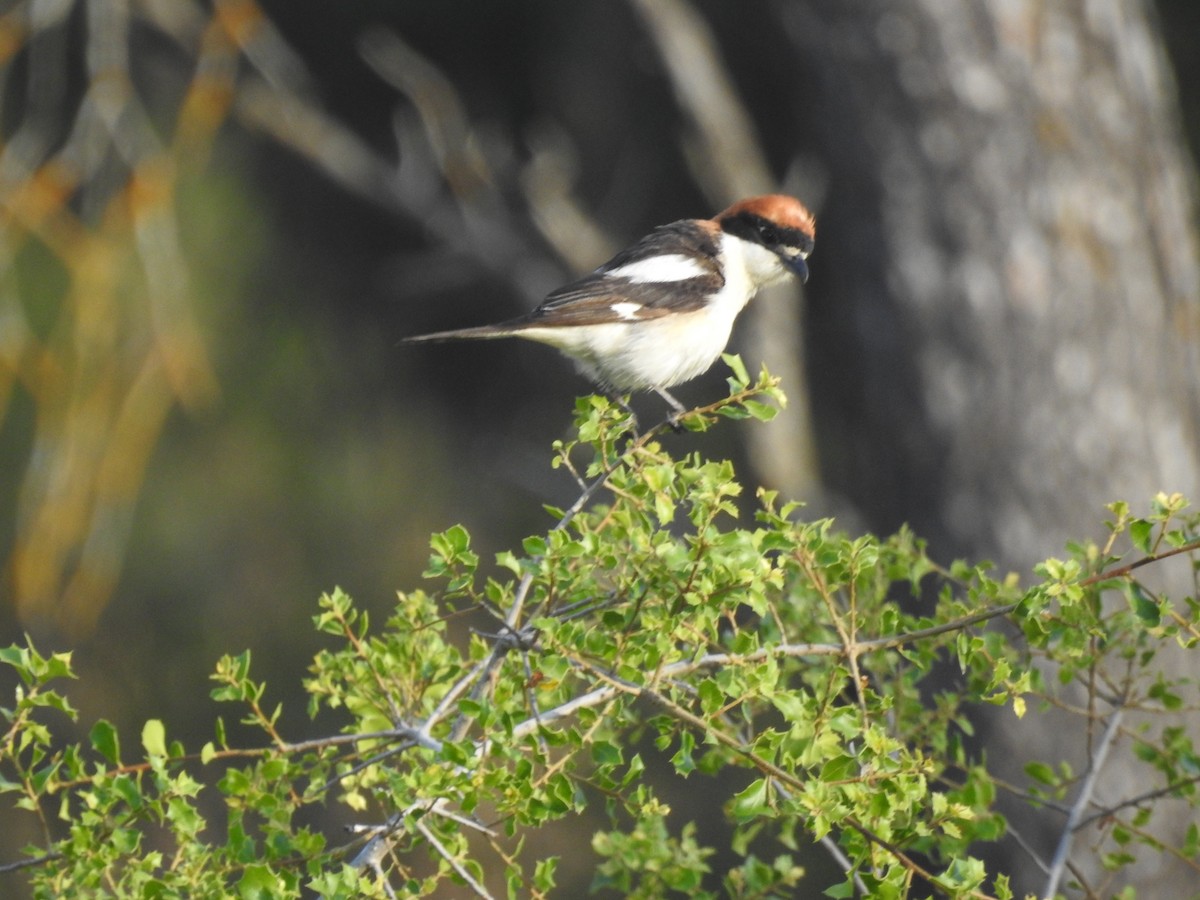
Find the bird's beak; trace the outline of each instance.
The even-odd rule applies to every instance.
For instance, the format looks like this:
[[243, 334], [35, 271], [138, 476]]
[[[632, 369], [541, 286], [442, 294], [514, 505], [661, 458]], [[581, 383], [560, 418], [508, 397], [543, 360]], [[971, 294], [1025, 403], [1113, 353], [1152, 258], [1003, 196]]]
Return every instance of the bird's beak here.
[[784, 253], [780, 253], [779, 256], [785, 267], [797, 275], [802, 283], [807, 282], [809, 275], [809, 269], [805, 258], [799, 254], [791, 255]]

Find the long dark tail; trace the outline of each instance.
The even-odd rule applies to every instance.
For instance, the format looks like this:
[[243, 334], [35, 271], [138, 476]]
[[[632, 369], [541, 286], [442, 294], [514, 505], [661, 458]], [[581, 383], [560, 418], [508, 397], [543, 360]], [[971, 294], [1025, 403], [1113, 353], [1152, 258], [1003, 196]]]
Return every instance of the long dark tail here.
[[514, 329], [502, 324], [495, 324], [433, 333], [402, 338], [401, 343], [432, 342], [476, 339], [489, 339], [509, 337], [515, 333]]

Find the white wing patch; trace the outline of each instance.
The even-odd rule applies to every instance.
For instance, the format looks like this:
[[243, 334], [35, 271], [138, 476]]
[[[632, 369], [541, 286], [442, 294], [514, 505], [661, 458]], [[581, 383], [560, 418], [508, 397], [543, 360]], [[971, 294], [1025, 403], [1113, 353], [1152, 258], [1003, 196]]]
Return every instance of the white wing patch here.
[[618, 315], [621, 319], [633, 321], [638, 319], [638, 313], [644, 308], [641, 304], [633, 302], [618, 302], [611, 305], [612, 311]]
[[[681, 254], [665, 254], [636, 261], [605, 272], [605, 275], [623, 278], [635, 283], [656, 283], [682, 281], [707, 275], [708, 271], [695, 258]], [[626, 304], [613, 304], [615, 309]], [[625, 313], [618, 311], [625, 318]]]

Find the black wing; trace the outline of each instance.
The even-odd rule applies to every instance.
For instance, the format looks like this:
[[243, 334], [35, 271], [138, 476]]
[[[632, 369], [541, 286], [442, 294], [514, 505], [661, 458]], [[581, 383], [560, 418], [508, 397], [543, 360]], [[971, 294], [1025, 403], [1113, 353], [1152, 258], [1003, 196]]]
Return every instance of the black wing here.
[[[547, 327], [587, 325], [655, 318], [674, 313], [695, 311], [703, 308], [708, 298], [723, 287], [724, 279], [718, 265], [717, 233], [696, 220], [684, 220], [660, 227], [618, 254], [593, 272], [552, 292], [536, 309], [510, 324]], [[627, 266], [662, 256], [681, 256], [697, 261], [702, 272], [693, 277], [662, 282], [635, 280], [610, 274]]]

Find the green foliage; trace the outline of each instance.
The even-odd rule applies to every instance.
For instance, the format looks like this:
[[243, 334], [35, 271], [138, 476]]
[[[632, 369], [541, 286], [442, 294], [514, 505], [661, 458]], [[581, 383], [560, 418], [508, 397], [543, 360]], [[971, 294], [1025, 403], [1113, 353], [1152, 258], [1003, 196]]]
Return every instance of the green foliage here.
[[[12, 796], [13, 813], [36, 818], [43, 837], [18, 863], [37, 896], [243, 897], [428, 895], [448, 883], [477, 896], [546, 897], [561, 883], [561, 859], [533, 857], [539, 832], [590, 807], [609, 819], [590, 839], [594, 890], [628, 896], [783, 897], [808, 889], [804, 862], [823, 852], [844, 871], [840, 883], [815, 886], [832, 897], [1011, 896], [1005, 874], [989, 872], [973, 854], [1009, 827], [994, 805], [1000, 789], [1066, 812], [1063, 834], [1099, 822], [1101, 864], [1118, 869], [1135, 859], [1134, 848], [1196, 858], [1197, 828], [1166, 844], [1150, 828], [1157, 802], [1169, 796], [1196, 805], [1200, 759], [1179, 716], [1196, 708], [1195, 680], [1167, 676], [1155, 657], [1171, 644], [1188, 651], [1200, 637], [1195, 599], [1175, 603], [1134, 580], [1137, 569], [1172, 556], [1197, 555], [1197, 521], [1179, 496], [1158, 495], [1143, 518], [1116, 502], [1104, 544], [1081, 543], [1039, 566], [1032, 587], [964, 562], [938, 566], [908, 530], [886, 538], [842, 534], [831, 520], [804, 521], [799, 506], [759, 490], [751, 520], [731, 465], [693, 452], [673, 458], [652, 431], [633, 437], [626, 414], [602, 397], [587, 397], [577, 407], [578, 439], [556, 444], [554, 462], [580, 480], [581, 500], [486, 576], [460, 525], [433, 536], [427, 575], [434, 588], [400, 593], [392, 616], [379, 628], [339, 589], [321, 598], [314, 626], [329, 638], [306, 679], [310, 716], [339, 717], [340, 733], [299, 740], [287, 737], [247, 652], [218, 661], [212, 693], [262, 738], [252, 746], [234, 745], [219, 719], [211, 743], [188, 753], [156, 719], [146, 722], [132, 758], [111, 723], [95, 722], [84, 745], [64, 739], [74, 713], [58, 683], [71, 676], [69, 655], [40, 656], [31, 644], [0, 651], [16, 682], [0, 750], [0, 791]], [[1062, 760], [1027, 760], [1025, 786], [999, 785], [972, 744], [972, 714], [987, 704], [1026, 717], [1053, 705], [1077, 717], [1090, 770], [1078, 773]], [[741, 773], [722, 802], [739, 862], [729, 869], [672, 810], [646, 766], [649, 760], [711, 793], [715, 774]], [[769, 420], [783, 397], [765, 372], [754, 381], [732, 357], [729, 398], [685, 415], [682, 427], [700, 433], [722, 418]], [[1094, 788], [1126, 716], [1140, 716], [1131, 750], [1149, 771], [1136, 793], [1100, 808]], [[312, 826], [326, 806], [359, 823], [350, 836]], [[460, 615], [490, 613], [492, 628], [462, 633]], [[1061, 875], [1067, 859], [1043, 859]]]

